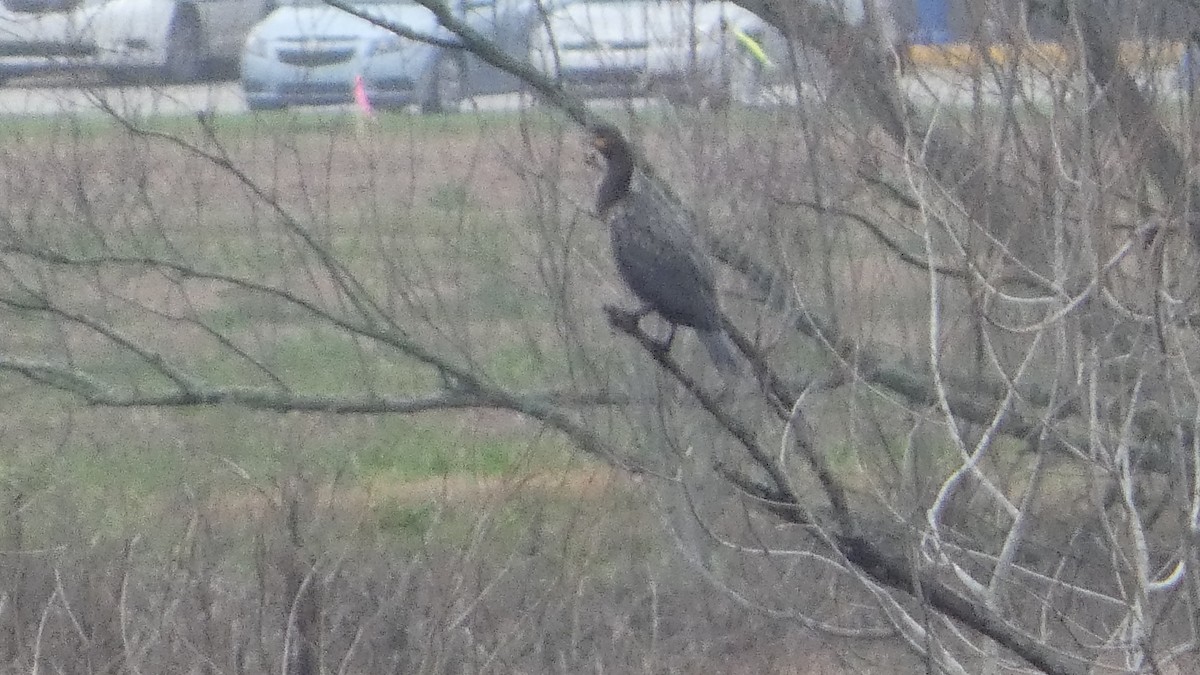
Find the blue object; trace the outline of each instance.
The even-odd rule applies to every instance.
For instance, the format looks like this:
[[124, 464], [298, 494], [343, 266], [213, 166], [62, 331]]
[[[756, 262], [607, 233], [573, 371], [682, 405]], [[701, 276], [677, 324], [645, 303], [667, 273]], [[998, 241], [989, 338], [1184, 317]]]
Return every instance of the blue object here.
[[1190, 40], [1180, 60], [1177, 73], [1179, 87], [1192, 92], [1200, 79], [1200, 45]]
[[911, 36], [912, 44], [948, 44], [952, 39], [949, 24], [949, 0], [915, 0], [916, 9], [917, 27]]

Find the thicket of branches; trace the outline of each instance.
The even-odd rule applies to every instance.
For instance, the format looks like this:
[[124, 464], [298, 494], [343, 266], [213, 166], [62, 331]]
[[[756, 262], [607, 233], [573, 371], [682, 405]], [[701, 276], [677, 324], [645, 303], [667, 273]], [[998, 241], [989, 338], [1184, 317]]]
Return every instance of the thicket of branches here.
[[[1014, 45], [1005, 61], [982, 59], [955, 77], [898, 71], [903, 60], [872, 24], [850, 25], [824, 3], [742, 0], [786, 37], [793, 54], [821, 54], [830, 74], [814, 82], [799, 60], [779, 62], [783, 80], [806, 94], [770, 110], [608, 110], [639, 147], [639, 184], [691, 219], [721, 268], [722, 304], [748, 366], [742, 378], [725, 384], [686, 337], [668, 354], [655, 349], [656, 327], [608, 327], [600, 306], [622, 301], [602, 228], [589, 214], [596, 175], [583, 166], [580, 133], [522, 121], [502, 140], [484, 126], [461, 175], [438, 175], [434, 156], [385, 155], [377, 128], [346, 153], [316, 137], [228, 141], [218, 118], [175, 133], [123, 116], [124, 143], [101, 147], [76, 130], [50, 149], [16, 139], [5, 146], [0, 233], [0, 321], [15, 328], [0, 339], [0, 368], [12, 402], [47, 397], [65, 407], [104, 409], [98, 420], [141, 428], [148, 410], [203, 407], [251, 412], [391, 416], [474, 409], [500, 410], [557, 434], [584, 455], [642, 477], [695, 584], [723, 604], [868, 651], [900, 643], [931, 672], [1188, 672], [1196, 667], [1200, 501], [1195, 309], [1200, 196], [1190, 170], [1198, 127], [1190, 93], [1168, 85], [1149, 56], [1136, 66], [1121, 58], [1120, 39], [1139, 38], [1100, 2], [972, 4], [979, 42], [998, 40]], [[325, 593], [390, 594], [387, 608], [404, 606], [405, 581], [389, 589], [343, 584], [326, 559], [301, 555], [299, 525], [281, 520], [285, 628], [215, 637], [202, 653], [246, 639], [282, 640], [305, 672], [305, 643], [320, 622], [300, 601], [319, 577]], [[520, 76], [542, 100], [580, 126], [600, 119], [582, 100], [471, 31], [444, 4], [421, 0], [477, 57]], [[466, 195], [497, 214], [504, 233], [473, 226], [453, 209], [437, 234], [425, 230], [429, 189], [461, 177]], [[336, 383], [317, 384], [281, 361], [278, 350], [298, 331], [339, 341], [342, 361], [309, 364], [343, 373]], [[512, 618], [476, 615], [492, 587], [481, 571], [478, 595], [446, 610], [458, 638], [426, 653], [447, 655]], [[512, 377], [499, 365], [493, 303], [461, 289], [522, 288], [504, 339], [537, 377]], [[1068, 59], [1054, 64], [1025, 49], [1031, 19], [1055, 27]], [[401, 670], [504, 669], [499, 637], [489, 658], [390, 663]], [[575, 667], [601, 654], [623, 668], [612, 645], [583, 654], [520, 652], [548, 669]], [[231, 299], [258, 318], [248, 326], [223, 324], [208, 311], [214, 298]], [[181, 565], [171, 573], [211, 591], [222, 574]], [[1164, 21], [1187, 24], [1195, 7], [1163, 6]], [[107, 634], [128, 660], [131, 640], [116, 622]], [[74, 598], [62, 580], [41, 578], [49, 597]], [[515, 567], [487, 568], [507, 594]], [[353, 219], [330, 204], [353, 193]], [[25, 607], [11, 630], [37, 625]], [[579, 604], [558, 606], [553, 616], [579, 615]], [[497, 206], [503, 194], [520, 194], [520, 205]], [[109, 579], [115, 597], [126, 597], [125, 581]], [[304, 510], [281, 498], [280, 514]]]

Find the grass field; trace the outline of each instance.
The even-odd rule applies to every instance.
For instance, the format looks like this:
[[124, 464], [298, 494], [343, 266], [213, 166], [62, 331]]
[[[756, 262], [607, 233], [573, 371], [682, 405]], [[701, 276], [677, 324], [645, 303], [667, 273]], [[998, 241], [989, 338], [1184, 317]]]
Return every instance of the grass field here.
[[[768, 544], [800, 549], [808, 534], [759, 516], [712, 474], [711, 460], [729, 460], [721, 431], [603, 320], [603, 303], [631, 302], [616, 280], [603, 227], [590, 215], [597, 171], [587, 165], [581, 135], [548, 112], [421, 118], [383, 114], [376, 123], [320, 113], [136, 121], [136, 130], [94, 120], [18, 121], [0, 129], [0, 185], [7, 237], [61, 257], [49, 261], [14, 252], [2, 277], [6, 296], [28, 299], [4, 310], [0, 355], [32, 355], [68, 366], [124, 396], [150, 396], [195, 387], [356, 401], [453, 394], [456, 376], [430, 363], [451, 364], [482, 383], [516, 392], [611, 391], [637, 398], [639, 406], [562, 406], [650, 472], [638, 479], [587, 457], [549, 426], [497, 409], [371, 415], [252, 411], [236, 405], [93, 407], [10, 374], [1, 378], [0, 661], [12, 669], [93, 672], [285, 672], [395, 673], [488, 672], [923, 672], [892, 637], [845, 642], [823, 637], [790, 608], [853, 624], [873, 601], [845, 576], [764, 553]], [[778, 142], [805, 133], [765, 111], [650, 113], [641, 116], [635, 131], [684, 201], [770, 264], [798, 271], [786, 291], [839, 319], [845, 333], [892, 357], [918, 359], [927, 282], [844, 222], [781, 205], [808, 194], [811, 161], [842, 167], [870, 161], [835, 133], [819, 151]], [[903, 402], [848, 387], [810, 403], [829, 462], [850, 490], [916, 504], [961, 460], [934, 424], [913, 422]], [[728, 278], [728, 306], [797, 378], [836, 368], [829, 353], [747, 301], [755, 290]], [[1002, 443], [992, 457], [1015, 493], [1028, 478], [1026, 456]], [[785, 441], [776, 419], [750, 402], [742, 412], [772, 452]], [[830, 196], [854, 207], [872, 198], [860, 186], [825, 177]], [[703, 510], [705, 522], [748, 541], [741, 550], [688, 525]], [[700, 578], [681, 548], [733, 587], [726, 594]], [[698, 355], [694, 337], [682, 334], [672, 353], [686, 362]], [[789, 459], [802, 492], [814, 486], [800, 459]], [[903, 238], [917, 235], [880, 214]], [[912, 432], [889, 436], [892, 420]]]
[[[100, 315], [211, 387], [283, 387], [299, 394], [421, 396], [444, 386], [437, 370], [381, 342], [352, 337], [327, 319], [344, 313], [346, 300], [306, 237], [319, 242], [413, 340], [501, 385], [526, 390], [600, 382], [624, 371], [626, 347], [602, 322], [601, 303], [625, 298], [610, 267], [603, 230], [588, 213], [597, 170], [587, 167], [581, 135], [545, 110], [526, 113], [433, 117], [383, 115], [370, 124], [346, 114], [281, 112], [266, 115], [137, 121], [141, 136], [110, 121], [18, 120], [0, 129], [0, 149], [43, 173], [10, 171], [5, 181], [11, 221], [59, 251], [78, 256], [157, 256], [212, 273], [293, 292], [327, 315], [316, 317], [305, 308], [243, 285], [164, 274], [135, 265], [66, 270], [47, 288], [66, 308], [104, 307]], [[274, 415], [221, 407], [123, 410], [77, 409], [68, 395], [52, 395], [10, 376], [12, 406], [0, 433], [13, 441], [2, 470], [39, 490], [78, 496], [82, 513], [100, 517], [113, 532], [123, 528], [103, 502], [119, 495], [134, 507], [163, 504], [162, 495], [184, 489], [206, 494], [273, 489], [279, 477], [301, 470], [357, 491], [379, 485], [468, 477], [483, 480], [596, 470], [559, 437], [509, 413], [470, 411], [401, 416]], [[652, 150], [668, 154], [699, 146], [702, 154], [662, 163], [682, 187], [709, 184], [704, 172], [744, 171], [725, 193], [682, 197], [713, 199], [718, 216], [771, 177], [754, 161], [771, 153], [769, 112], [739, 111], [722, 120], [703, 122], [691, 144], [672, 143], [680, 120], [644, 115], [640, 125]], [[65, 336], [60, 318], [36, 312], [8, 312], [7, 348], [63, 355], [96, 377], [127, 389], [161, 390], [171, 382], [141, 357], [77, 326]], [[859, 255], [839, 272], [858, 300], [845, 311], [861, 317], [876, 339], [908, 342], [887, 317], [905, 310], [895, 302], [895, 271]], [[197, 154], [228, 159], [245, 181]], [[736, 156], [726, 157], [729, 133], [737, 135]], [[806, 347], [796, 354], [803, 360], [821, 359]]]
[[[472, 158], [480, 149], [496, 154], [479, 141], [493, 126], [512, 133], [517, 123], [511, 116], [494, 118], [384, 116], [365, 132], [350, 118], [285, 114], [223, 118], [211, 122], [217, 138], [255, 178], [269, 172], [281, 206], [326, 240], [330, 249], [366, 282], [414, 313], [427, 313], [424, 330], [435, 330], [431, 316], [471, 316], [460, 328], [485, 341], [446, 340], [498, 380], [513, 386], [536, 386], [555, 365], [553, 354], [529, 355], [526, 333], [543, 331], [551, 316], [544, 302], [522, 289], [524, 271], [513, 266], [515, 247], [520, 246], [521, 189], [514, 178], [493, 169], [497, 157]], [[232, 410], [129, 411], [75, 410], [68, 396], [47, 396], [9, 377], [15, 401], [4, 421], [6, 437], [19, 440], [3, 465], [7, 475], [54, 475], [53, 484], [69, 491], [151, 495], [176, 488], [181, 477], [233, 476], [221, 464], [233, 462], [259, 481], [271, 478], [288, 460], [321, 472], [349, 471], [360, 484], [387, 478], [400, 481], [458, 474], [487, 476], [572, 467], [562, 444], [505, 416], [473, 412], [431, 414], [414, 418], [322, 419], [303, 436], [286, 437], [286, 424]], [[433, 370], [352, 340], [329, 326], [314, 325], [304, 312], [270, 297], [217, 283], [183, 283], [129, 267], [88, 283], [61, 286], [63, 302], [77, 307], [103, 302], [112, 323], [169, 353], [184, 346], [181, 363], [212, 385], [259, 385], [277, 377], [297, 392], [359, 392], [366, 377], [372, 390], [391, 394], [436, 390], [438, 381]], [[167, 144], [156, 144], [142, 154], [146, 199], [175, 209], [133, 206], [122, 192], [134, 181], [113, 171], [88, 182], [90, 207], [132, 217], [124, 223], [103, 223], [103, 233], [54, 227], [66, 210], [32, 214], [24, 225], [56, 238], [57, 250], [83, 256], [113, 251], [131, 256], [172, 252], [205, 269], [307, 291], [320, 302], [329, 290], [310, 254], [292, 245], [235, 182]], [[91, 171], [142, 147], [115, 124], [92, 119], [84, 122], [28, 120], [4, 126], [0, 142], [11, 153], [41, 154], [48, 171], [71, 170], [56, 154], [67, 147], [74, 165]], [[93, 375], [150, 388], [163, 383], [138, 357], [82, 333], [67, 348]], [[8, 317], [8, 346], [30, 350], [55, 339], [56, 323], [29, 311]], [[151, 120], [146, 128], [202, 145], [206, 139], [193, 120]], [[400, 258], [427, 278], [383, 280], [374, 274]], [[205, 332], [219, 333], [262, 360], [261, 374]], [[71, 182], [66, 179], [28, 196], [31, 201]], [[9, 175], [9, 190], [21, 200], [20, 176]], [[531, 125], [533, 129], [556, 129], [547, 119]], [[165, 322], [178, 332], [155, 336]], [[155, 222], [132, 222], [154, 214]]]

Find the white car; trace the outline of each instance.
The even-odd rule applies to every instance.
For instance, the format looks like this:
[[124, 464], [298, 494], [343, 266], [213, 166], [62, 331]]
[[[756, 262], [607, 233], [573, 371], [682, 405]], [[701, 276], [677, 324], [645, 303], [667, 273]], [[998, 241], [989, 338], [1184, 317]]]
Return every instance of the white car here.
[[[516, 91], [520, 81], [461, 50], [406, 39], [354, 15], [325, 5], [321, 0], [282, 0], [281, 5], [249, 33], [241, 63], [241, 80], [249, 109], [269, 109], [297, 105], [345, 103], [354, 100], [355, 82], [359, 80], [370, 103], [387, 108], [402, 108], [414, 103], [424, 112], [453, 112], [470, 96]], [[528, 51], [528, 39], [548, 3], [566, 0], [449, 0], [452, 12], [503, 51], [521, 59]], [[457, 44], [457, 37], [439, 25], [435, 15], [414, 0], [353, 0], [358, 11], [449, 44]]]
[[753, 102], [767, 85], [766, 80], [782, 37], [760, 17], [730, 2], [678, 0], [588, 0], [563, 5], [549, 13], [531, 40], [531, 60], [544, 72], [582, 93], [602, 96], [662, 94], [695, 100]]
[[237, 59], [249, 29], [271, 9], [274, 0], [1, 0], [0, 5], [0, 81], [18, 75], [74, 69], [96, 69], [121, 78], [133, 74], [150, 74], [169, 81], [182, 82], [198, 78], [209, 61]]

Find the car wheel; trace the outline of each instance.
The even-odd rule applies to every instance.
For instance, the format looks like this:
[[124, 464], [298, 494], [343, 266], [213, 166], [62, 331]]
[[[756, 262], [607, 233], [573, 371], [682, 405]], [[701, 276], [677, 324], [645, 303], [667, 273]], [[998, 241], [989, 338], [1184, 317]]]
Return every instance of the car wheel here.
[[167, 34], [165, 44], [165, 56], [161, 71], [162, 78], [171, 83], [185, 83], [197, 80], [203, 72], [203, 39], [200, 26], [193, 16], [178, 13], [173, 20]]
[[425, 114], [450, 113], [458, 112], [463, 101], [466, 97], [466, 75], [465, 68], [461, 60], [450, 57], [444, 57], [438, 61], [429, 80], [428, 90], [421, 106], [421, 112]]
[[273, 111], [282, 110], [286, 108], [285, 104], [250, 100], [246, 100], [246, 109], [252, 112]]

